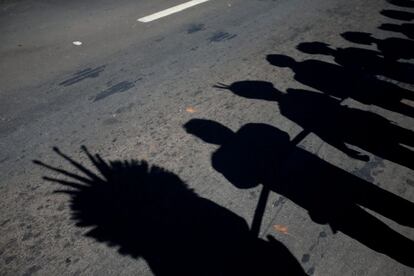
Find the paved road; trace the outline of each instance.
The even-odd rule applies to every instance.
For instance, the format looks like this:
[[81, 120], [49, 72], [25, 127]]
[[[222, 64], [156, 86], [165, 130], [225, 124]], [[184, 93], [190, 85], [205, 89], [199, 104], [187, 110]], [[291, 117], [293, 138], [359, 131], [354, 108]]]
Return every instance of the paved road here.
[[[141, 23], [138, 19], [180, 4], [180, 0], [130, 1], [62, 1], [5, 0], [0, 2], [0, 195], [0, 275], [143, 275], [180, 273], [192, 275], [255, 271], [260, 275], [271, 270], [273, 274], [292, 275], [301, 270], [310, 275], [410, 275], [414, 273], [413, 244], [414, 176], [413, 169], [413, 85], [414, 81], [412, 37], [413, 1], [265, 0], [212, 0], [148, 23]], [[147, 205], [131, 200], [130, 195], [137, 190], [93, 190], [99, 181], [94, 174], [89, 181], [53, 150], [55, 146], [82, 164], [80, 168], [97, 171], [80, 148], [82, 144], [105, 160], [144, 160], [164, 170], [135, 173], [145, 166], [141, 163], [114, 163], [106, 167], [96, 161], [109, 186], [143, 177], [142, 182], [171, 182], [172, 192], [163, 197], [161, 189], [142, 197]], [[69, 194], [53, 193], [62, 186], [45, 180], [43, 176], [76, 181], [90, 186]], [[195, 192], [176, 194], [185, 184]], [[33, 164], [34, 159], [64, 171]], [[225, 265], [219, 257], [227, 254], [233, 255]], [[65, 171], [75, 171], [76, 175], [65, 175]]]

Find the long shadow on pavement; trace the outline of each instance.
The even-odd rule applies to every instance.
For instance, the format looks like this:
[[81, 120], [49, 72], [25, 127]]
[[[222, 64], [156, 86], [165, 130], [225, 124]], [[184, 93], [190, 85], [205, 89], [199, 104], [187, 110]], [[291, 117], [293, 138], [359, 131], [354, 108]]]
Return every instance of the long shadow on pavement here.
[[389, 18], [404, 21], [409, 21], [414, 20], [414, 13], [409, 12], [405, 11], [397, 10], [385, 9], [387, 10], [382, 10], [380, 13], [384, 16]]
[[375, 44], [378, 49], [386, 59], [394, 60], [405, 59], [410, 59], [414, 58], [414, 51], [413, 53], [414, 45], [414, 41], [407, 39], [395, 37], [391, 37], [383, 39], [379, 39], [372, 36], [372, 34], [361, 32], [346, 32], [341, 35], [342, 37], [351, 42], [364, 45], [370, 45]]
[[284, 93], [276, 89], [271, 83], [262, 81], [240, 81], [227, 86], [223, 85], [217, 87], [229, 90], [240, 96], [251, 99], [258, 99], [277, 102], [281, 114], [303, 128], [308, 134], [312, 132], [329, 144], [345, 153], [352, 158], [368, 161], [368, 156], [362, 154], [346, 145], [351, 144], [380, 157], [410, 168], [414, 170], [414, 152], [407, 147], [414, 147], [414, 132], [399, 126], [381, 116], [371, 112], [353, 108], [342, 105], [340, 100], [333, 98], [321, 93], [311, 91], [295, 89], [289, 89]]
[[273, 65], [280, 67], [288, 67], [295, 73], [294, 80], [318, 90], [328, 95], [342, 99], [351, 98], [362, 103], [369, 105], [375, 105], [394, 112], [400, 113], [407, 116], [414, 117], [414, 108], [401, 102], [405, 99], [414, 101], [414, 93], [391, 83], [377, 79], [369, 74], [363, 75], [358, 71], [350, 70], [344, 67], [334, 64], [318, 60], [295, 61], [292, 57], [276, 54], [267, 56], [267, 60]]
[[300, 265], [285, 246], [271, 237], [267, 241], [255, 237], [251, 232], [245, 220], [223, 207], [205, 198], [200, 197], [192, 190], [176, 175], [157, 166], [150, 166], [144, 161], [105, 161], [98, 155], [92, 155], [84, 148], [85, 152], [99, 173], [96, 173], [55, 149], [58, 154], [72, 164], [80, 173], [78, 174], [51, 166], [38, 161], [36, 163], [69, 179], [68, 180], [45, 177], [49, 181], [56, 182], [68, 188], [60, 191], [71, 196], [72, 217], [79, 227], [88, 227], [92, 229], [86, 235], [111, 246], [118, 246], [120, 254], [126, 254], [136, 258], [141, 257], [145, 259], [154, 273], [160, 275], [306, 275]]
[[[327, 44], [322, 42], [308, 42], [306, 43], [300, 43], [297, 47], [297, 49], [305, 53], [310, 54], [328, 55], [334, 57], [334, 61], [338, 64], [354, 72], [359, 71], [361, 75], [371, 74], [372, 75], [381, 75], [390, 79], [411, 84], [414, 83], [414, 65], [410, 63], [397, 61], [384, 58], [379, 51], [354, 47], [338, 48], [331, 47]], [[388, 89], [389, 85], [386, 85], [380, 92], [375, 91], [371, 92], [379, 94], [384, 90]], [[388, 93], [393, 93], [392, 90]]]
[[339, 231], [343, 233], [376, 251], [384, 254], [410, 267], [414, 267], [414, 258], [411, 253], [414, 249], [414, 242], [393, 230], [380, 220], [363, 209], [365, 207], [402, 225], [414, 227], [414, 204], [332, 165], [312, 154], [295, 146], [290, 140], [288, 134], [272, 126], [265, 124], [246, 124], [236, 132], [214, 121], [199, 119], [194, 119], [183, 125], [187, 132], [192, 134], [206, 142], [219, 145], [219, 149], [212, 154], [212, 166], [235, 186], [242, 189], [252, 188], [260, 184], [281, 195], [307, 210], [313, 221], [322, 224], [329, 224], [334, 232]]
[[389, 1], [389, 3], [397, 6], [404, 7], [414, 8], [414, 1], [410, 0], [387, 0], [388, 3]]

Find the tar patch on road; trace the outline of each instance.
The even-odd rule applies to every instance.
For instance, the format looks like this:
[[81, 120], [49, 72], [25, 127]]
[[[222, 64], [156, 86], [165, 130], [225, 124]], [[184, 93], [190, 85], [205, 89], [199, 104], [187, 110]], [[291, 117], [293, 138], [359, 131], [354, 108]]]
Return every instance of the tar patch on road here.
[[101, 92], [95, 97], [93, 101], [95, 102], [103, 99], [117, 93], [121, 93], [126, 91], [134, 87], [135, 86], [133, 82], [126, 81], [122, 81], [108, 88]]
[[229, 40], [234, 38], [238, 35], [228, 33], [226, 32], [216, 32], [216, 33], [212, 35], [209, 39], [210, 42], [219, 42]]
[[201, 31], [205, 30], [205, 25], [203, 24], [193, 24], [187, 29], [187, 33], [190, 34]]
[[88, 78], [94, 78], [98, 77], [100, 73], [104, 71], [105, 67], [105, 65], [100, 66], [95, 68], [88, 68], [80, 71], [72, 75], [72, 77], [60, 83], [59, 84], [59, 85], [64, 86], [69, 86], [82, 81]]

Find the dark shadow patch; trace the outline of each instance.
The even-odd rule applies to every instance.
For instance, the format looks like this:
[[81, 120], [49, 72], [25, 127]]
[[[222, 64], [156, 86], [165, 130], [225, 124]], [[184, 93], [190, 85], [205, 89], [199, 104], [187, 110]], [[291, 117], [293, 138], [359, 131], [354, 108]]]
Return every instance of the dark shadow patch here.
[[68, 156], [55, 149], [60, 156], [70, 162], [79, 172], [75, 173], [51, 166], [38, 161], [36, 163], [60, 174], [61, 179], [45, 177], [46, 180], [62, 184], [59, 192], [70, 195], [70, 207], [72, 211], [72, 218], [78, 227], [88, 227], [89, 231], [85, 235], [96, 240], [119, 248], [119, 253], [133, 257], [145, 259], [155, 275], [273, 275], [306, 275], [299, 263], [285, 246], [270, 236], [265, 240], [252, 235], [247, 223], [243, 218], [208, 199], [201, 197], [176, 175], [160, 167], [150, 165], [144, 160], [125, 160], [105, 161], [98, 155], [93, 155], [83, 148], [97, 172], [79, 163]]
[[[411, 90], [404, 89], [392, 83], [381, 80], [367, 72], [362, 71], [355, 68], [349, 68], [328, 62], [318, 60], [310, 59], [302, 61], [296, 61], [291, 57], [284, 55], [268, 55], [267, 60], [273, 65], [279, 67], [288, 67], [295, 73], [294, 77], [296, 81], [320, 91], [327, 95], [343, 100], [347, 98], [351, 98], [364, 104], [369, 105], [373, 105], [414, 118], [414, 108], [409, 105], [402, 102], [402, 100], [408, 100], [412, 101], [414, 98], [414, 94]], [[395, 62], [395, 60], [390, 61]]]
[[370, 45], [374, 44], [386, 59], [396, 60], [401, 59], [410, 59], [414, 58], [414, 51], [413, 53], [414, 45], [414, 41], [412, 40], [395, 37], [391, 37], [383, 39], [379, 39], [374, 37], [370, 33], [358, 32], [346, 32], [341, 34], [342, 37], [351, 42], [360, 44], [365, 45]]
[[310, 259], [310, 255], [308, 254], [304, 254], [302, 257], [301, 262], [304, 263], [310, 262], [309, 261]]
[[183, 126], [188, 133], [192, 134], [206, 142], [220, 146], [212, 155], [212, 166], [237, 188], [244, 189], [250, 189], [262, 185], [266, 188], [288, 199], [307, 211], [311, 219], [317, 224], [328, 224], [334, 233], [340, 232], [358, 241], [371, 249], [386, 255], [410, 267], [414, 267], [414, 260], [411, 253], [414, 249], [414, 241], [398, 233], [364, 209], [365, 208], [382, 215], [404, 226], [414, 227], [414, 220], [412, 215], [414, 211], [414, 203], [402, 198], [375, 185], [359, 178], [335, 166], [299, 147], [290, 138], [288, 134], [270, 125], [254, 123], [245, 124], [236, 132], [217, 122], [203, 119], [192, 119]]
[[117, 93], [121, 93], [126, 91], [134, 87], [136, 85], [133, 83], [128, 81], [125, 81], [118, 83], [103, 91], [98, 94], [93, 101], [94, 102], [98, 101]]
[[404, 7], [414, 8], [414, 1], [408, 0], [387, 0], [388, 3], [392, 4], [397, 6]]
[[234, 38], [238, 35], [227, 33], [228, 32], [223, 32], [219, 31], [221, 32], [217, 32], [210, 37], [209, 40], [211, 42], [219, 42], [229, 40]]
[[193, 24], [187, 29], [187, 33], [190, 34], [201, 31], [205, 30], [205, 25], [203, 24]]
[[85, 79], [90, 78], [94, 78], [98, 77], [100, 73], [104, 71], [105, 67], [105, 65], [103, 65], [98, 67], [91, 69], [93, 68], [88, 68], [78, 72], [74, 74], [73, 75], [72, 77], [60, 83], [59, 84], [59, 85], [64, 86], [69, 86], [82, 81]]
[[[384, 117], [374, 113], [342, 105], [342, 101], [321, 93], [298, 89], [289, 89], [285, 92], [279, 91], [271, 83], [262, 81], [240, 81], [227, 86], [222, 85], [222, 89], [228, 89], [237, 95], [251, 99], [258, 99], [277, 102], [280, 114], [302, 127], [305, 134], [314, 133], [327, 143], [355, 159], [368, 161], [369, 157], [363, 153], [350, 147], [350, 145], [372, 153], [380, 157], [410, 168], [414, 170], [414, 152], [402, 145], [414, 146], [414, 132], [408, 129], [400, 127]], [[372, 169], [380, 165], [382, 161], [379, 157], [365, 167], [366, 177], [370, 176]], [[314, 76], [313, 81], [322, 83], [323, 79], [317, 78], [317, 68], [312, 65]], [[377, 90], [373, 90], [371, 97], [380, 98], [381, 93]], [[310, 67], [303, 76], [313, 76]], [[333, 76], [329, 78], [336, 85], [341, 82], [334, 82], [335, 78]], [[393, 98], [385, 98], [384, 101], [391, 102]], [[325, 69], [324, 76], [328, 73], [329, 69]], [[365, 91], [360, 91], [359, 96]], [[340, 90], [336, 87], [335, 91]], [[399, 97], [395, 101], [399, 101]]]
[[388, 24], [383, 24], [378, 28], [382, 30], [396, 32], [404, 34], [406, 36], [411, 39], [414, 39], [414, 24], [412, 23], [405, 23], [400, 25], [396, 24], [390, 24], [386, 23]]
[[407, 11], [391, 10], [385, 10], [381, 11], [381, 13], [382, 15], [390, 18], [405, 21], [409, 21], [414, 20], [414, 13], [406, 12]]
[[[336, 63], [353, 72], [357, 71], [362, 76], [370, 75], [372, 79], [376, 76], [381, 76], [401, 82], [414, 84], [414, 65], [410, 63], [384, 58], [380, 51], [366, 49], [354, 47], [348, 47], [344, 48], [338, 47], [333, 47], [328, 44], [321, 42], [305, 42], [299, 44], [296, 48], [302, 52], [314, 55], [328, 55], [333, 57]], [[386, 82], [377, 82], [376, 86], [382, 85], [380, 86], [387, 89], [391, 88]], [[366, 82], [366, 79], [360, 80]]]

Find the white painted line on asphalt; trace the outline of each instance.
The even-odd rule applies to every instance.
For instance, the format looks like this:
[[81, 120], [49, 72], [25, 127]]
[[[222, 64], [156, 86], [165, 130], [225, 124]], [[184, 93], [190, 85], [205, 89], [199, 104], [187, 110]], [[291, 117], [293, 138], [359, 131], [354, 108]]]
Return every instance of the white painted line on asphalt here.
[[179, 12], [194, 6], [205, 2], [210, 1], [211, 0], [192, 0], [176, 6], [172, 7], [156, 13], [143, 17], [137, 20], [137, 21], [145, 23], [153, 21], [172, 14], [175, 13]]

